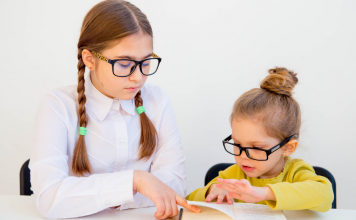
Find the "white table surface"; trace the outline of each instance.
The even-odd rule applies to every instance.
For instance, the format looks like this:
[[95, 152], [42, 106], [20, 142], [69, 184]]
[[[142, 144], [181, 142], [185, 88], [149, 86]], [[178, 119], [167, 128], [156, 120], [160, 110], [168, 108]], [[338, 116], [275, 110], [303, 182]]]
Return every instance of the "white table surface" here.
[[[2, 195], [1, 195], [0, 196], [0, 220], [38, 220], [43, 219], [39, 214], [36, 208], [35, 202], [35, 198], [31, 196]], [[156, 211], [156, 208], [143, 208], [139, 209], [134, 209], [119, 211], [107, 209], [98, 213], [92, 215], [79, 218], [85, 220], [103, 220], [107, 219], [118, 220], [143, 220], [141, 219], [155, 220], [154, 216], [153, 216]], [[325, 213], [321, 213], [308, 210], [292, 211], [284, 211], [285, 216], [289, 220], [305, 219], [310, 220], [318, 220], [322, 219], [333, 220], [356, 220], [356, 210], [333, 209]]]

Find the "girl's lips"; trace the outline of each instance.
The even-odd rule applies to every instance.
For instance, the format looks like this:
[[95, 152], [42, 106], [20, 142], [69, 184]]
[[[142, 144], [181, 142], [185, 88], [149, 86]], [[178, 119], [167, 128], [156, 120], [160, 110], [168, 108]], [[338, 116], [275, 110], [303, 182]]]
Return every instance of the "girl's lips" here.
[[138, 87], [128, 87], [130, 88], [125, 88], [128, 90], [132, 92], [137, 91]]
[[242, 169], [245, 171], [252, 171], [256, 168], [252, 167], [246, 166], [242, 165]]

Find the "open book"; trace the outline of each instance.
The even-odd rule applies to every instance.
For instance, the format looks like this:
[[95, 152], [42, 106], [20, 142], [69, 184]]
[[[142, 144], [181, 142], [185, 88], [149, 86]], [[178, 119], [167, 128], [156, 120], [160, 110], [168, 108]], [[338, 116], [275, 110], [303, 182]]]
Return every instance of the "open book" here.
[[203, 209], [201, 213], [195, 213], [188, 210], [184, 209], [181, 220], [208, 220], [212, 219], [227, 220], [261, 220], [265, 219], [270, 220], [286, 220], [285, 216], [281, 210], [274, 210], [270, 209], [267, 205], [254, 204], [246, 203], [234, 203], [230, 205], [226, 203], [218, 204], [214, 202], [209, 203], [203, 202], [188, 201], [189, 204], [196, 205]]

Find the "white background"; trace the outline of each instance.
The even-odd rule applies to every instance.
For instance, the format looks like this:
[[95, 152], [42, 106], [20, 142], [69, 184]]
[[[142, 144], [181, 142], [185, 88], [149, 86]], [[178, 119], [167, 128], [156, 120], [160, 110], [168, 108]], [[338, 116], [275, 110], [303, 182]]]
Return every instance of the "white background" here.
[[[326, 168], [336, 177], [339, 209], [356, 209], [356, 143], [356, 96], [356, 1], [312, 1], [308, 0], [288, 1], [245, 1], [237, 0], [223, 1], [191, 0], [187, 1], [137, 0], [132, 2], [148, 16], [154, 31], [154, 51], [164, 59], [158, 73], [150, 77], [148, 82], [159, 85], [169, 93], [175, 110], [186, 156], [188, 193], [203, 185], [206, 171], [215, 163], [235, 161], [223, 149], [221, 140], [230, 134], [229, 116], [234, 102], [243, 92], [259, 86], [260, 81], [267, 75], [267, 70], [276, 66], [286, 67], [297, 72], [300, 82], [295, 89], [295, 97], [301, 105], [303, 122], [299, 149], [293, 157], [303, 159], [311, 164]], [[72, 1], [27, 1], [23, 0], [11, 1], [0, 0], [0, 180], [0, 194], [19, 194], [19, 171], [22, 163], [30, 157], [35, 113], [41, 98], [55, 88], [77, 83], [76, 50], [82, 20], [89, 9], [99, 1], [88, 0]]]

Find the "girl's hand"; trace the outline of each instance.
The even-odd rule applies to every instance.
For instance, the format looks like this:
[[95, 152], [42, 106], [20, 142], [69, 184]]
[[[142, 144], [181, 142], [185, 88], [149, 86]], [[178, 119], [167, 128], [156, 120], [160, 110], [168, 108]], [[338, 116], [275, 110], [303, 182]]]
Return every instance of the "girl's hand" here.
[[264, 187], [259, 187], [251, 186], [251, 185], [248, 180], [244, 179], [239, 180], [235, 179], [222, 179], [218, 178], [217, 181], [222, 184], [216, 184], [217, 187], [228, 191], [229, 193], [228, 195], [232, 197], [243, 201], [249, 203], [253, 203], [266, 200], [270, 200], [274, 201], [276, 200], [275, 196], [273, 192], [268, 186]]
[[212, 184], [209, 189], [208, 194], [205, 201], [208, 202], [212, 201], [213, 199], [217, 198], [217, 204], [221, 204], [223, 201], [227, 201], [229, 205], [233, 203], [233, 198], [232, 198], [228, 195], [229, 193], [228, 191], [220, 188], [216, 187], [216, 184]]
[[147, 197], [151, 199], [156, 206], [157, 210], [154, 216], [159, 219], [165, 219], [168, 217], [172, 217], [178, 215], [178, 209], [177, 205], [179, 205], [190, 210], [194, 212], [201, 212], [201, 209], [197, 206], [187, 204], [186, 200], [175, 192], [175, 191], [165, 184], [155, 176], [145, 171], [139, 170], [135, 170], [134, 172], [133, 187], [133, 191], [136, 191]]

